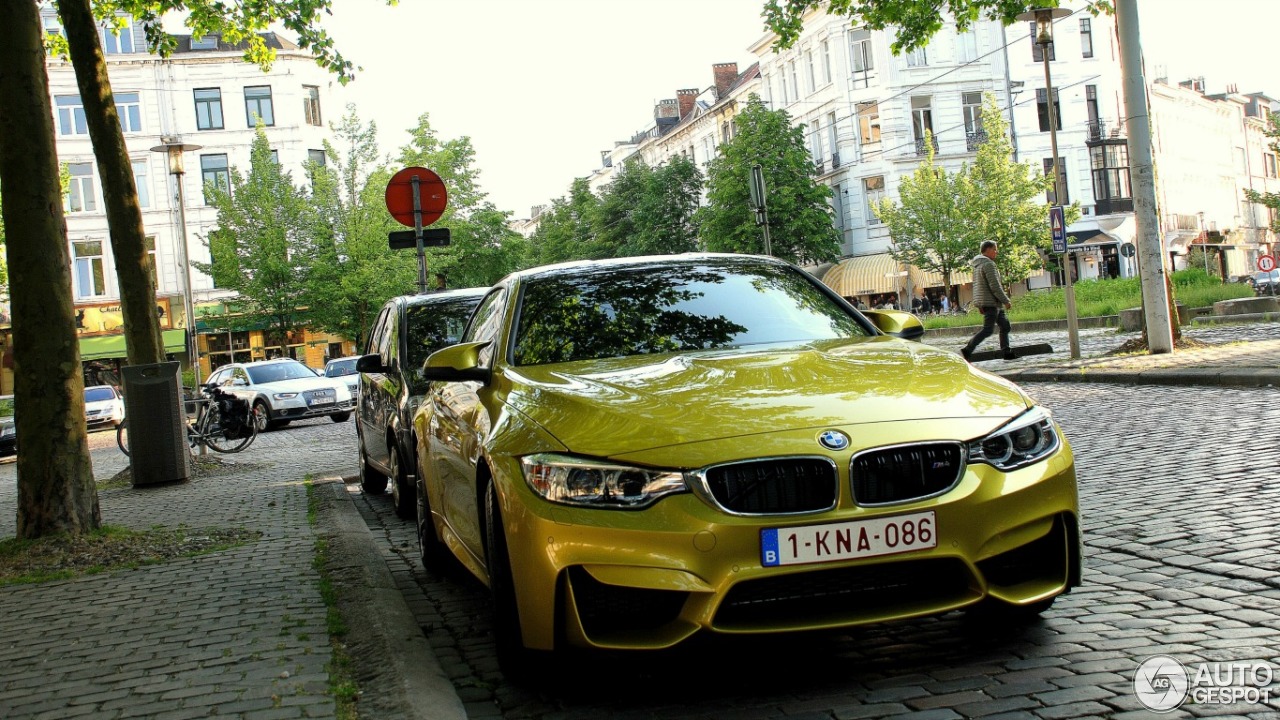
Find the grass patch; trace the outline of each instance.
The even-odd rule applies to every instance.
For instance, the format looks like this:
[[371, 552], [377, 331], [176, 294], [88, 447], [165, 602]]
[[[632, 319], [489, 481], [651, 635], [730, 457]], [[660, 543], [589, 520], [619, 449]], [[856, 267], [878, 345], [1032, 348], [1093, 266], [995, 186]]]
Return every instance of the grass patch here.
[[[319, 577], [319, 589], [326, 608], [326, 626], [332, 650], [332, 659], [327, 666], [329, 691], [335, 701], [336, 716], [340, 720], [354, 720], [358, 719], [357, 706], [360, 690], [355, 678], [352, 659], [343, 641], [348, 629], [337, 606], [337, 593], [327, 568], [328, 556], [328, 542], [322, 538], [317, 538], [314, 547], [315, 553], [312, 565]], [[313, 478], [309, 473], [304, 479], [307, 496], [307, 521], [313, 528], [318, 524], [320, 505], [313, 482]]]
[[[1140, 279], [1136, 278], [1087, 280], [1074, 283], [1077, 317], [1092, 317], [1116, 315], [1122, 310], [1141, 306], [1142, 298]], [[1210, 276], [1201, 269], [1193, 268], [1172, 273], [1175, 299], [1188, 307], [1207, 307], [1218, 301], [1253, 296], [1252, 287], [1245, 283], [1222, 283], [1218, 278]], [[1015, 299], [1007, 315], [1011, 322], [1023, 322], [1066, 319], [1066, 310], [1064, 288], [1056, 287], [1051, 289], [1033, 291]], [[981, 325], [982, 315], [975, 310], [965, 314], [924, 317], [925, 328], [939, 328]]]
[[178, 558], [192, 557], [235, 547], [255, 541], [261, 537], [261, 532], [239, 528], [170, 528], [154, 527], [143, 532], [112, 526], [105, 526], [93, 532], [81, 535], [59, 534], [31, 540], [12, 538], [0, 541], [0, 586], [37, 583], [159, 563]]

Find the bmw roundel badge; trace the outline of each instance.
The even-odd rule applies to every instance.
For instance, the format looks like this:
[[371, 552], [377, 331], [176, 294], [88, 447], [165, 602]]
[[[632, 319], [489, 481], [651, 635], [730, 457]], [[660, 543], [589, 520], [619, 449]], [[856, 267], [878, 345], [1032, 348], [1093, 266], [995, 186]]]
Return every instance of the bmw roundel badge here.
[[829, 429], [824, 431], [818, 435], [818, 441], [820, 445], [827, 449], [834, 451], [839, 451], [847, 448], [850, 444], [850, 438], [843, 432]]

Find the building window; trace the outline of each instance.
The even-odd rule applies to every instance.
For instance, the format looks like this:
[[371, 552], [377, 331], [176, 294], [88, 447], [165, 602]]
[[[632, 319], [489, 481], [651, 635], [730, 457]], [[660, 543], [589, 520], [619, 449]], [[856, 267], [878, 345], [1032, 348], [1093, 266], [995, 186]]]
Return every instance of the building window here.
[[838, 230], [842, 231], [847, 227], [843, 199], [843, 186], [838, 183], [833, 186], [832, 203], [834, 214], [835, 225]]
[[304, 117], [307, 124], [315, 126], [322, 126], [322, 121], [319, 90], [318, 86], [303, 86], [304, 102]]
[[152, 282], [153, 290], [159, 290], [156, 259], [156, 241], [155, 236], [148, 235], [144, 237], [144, 249], [146, 256], [147, 270]]
[[88, 135], [85, 113], [80, 98], [76, 96], [56, 96], [55, 101], [57, 108], [59, 136]]
[[[1099, 121], [1099, 110], [1096, 85], [1085, 85], [1087, 118], [1090, 128], [1097, 128]], [[1091, 138], [1094, 133], [1090, 133]]]
[[798, 100], [801, 96], [801, 88], [796, 63], [793, 59], [789, 64], [790, 75], [791, 79], [791, 86], [793, 90], [793, 100]]
[[192, 36], [189, 47], [193, 50], [217, 50], [219, 42], [219, 36], [216, 34], [207, 34], [197, 38]]
[[[1065, 158], [1058, 157], [1057, 170], [1058, 182], [1056, 186], [1049, 188], [1046, 192], [1046, 200], [1049, 205], [1070, 205], [1069, 190], [1067, 183], [1067, 175], [1065, 167]], [[1046, 177], [1053, 177], [1054, 164], [1052, 158], [1043, 158], [1044, 173]], [[1063, 195], [1059, 202], [1055, 191], [1055, 187], [1061, 187]]]
[[273, 111], [271, 90], [270, 86], [251, 86], [244, 89], [247, 122], [249, 127], [255, 127], [259, 117], [264, 125], [271, 126], [275, 125]]
[[308, 161], [322, 167], [326, 165], [326, 155], [324, 150], [318, 149], [310, 149], [307, 151], [308, 155]]
[[142, 132], [140, 94], [136, 92], [114, 93], [117, 111], [123, 132], [130, 133]]
[[104, 55], [134, 53], [132, 22], [125, 18], [123, 26], [119, 28], [117, 34], [114, 23], [101, 28]]
[[[1036, 62], [1043, 62], [1043, 53], [1042, 46], [1036, 41], [1037, 37], [1035, 22], [1029, 23], [1030, 29], [1030, 37], [1032, 45], [1033, 59]], [[1056, 61], [1055, 52], [1055, 44], [1051, 42], [1047, 45], [1049, 61]]]
[[216, 88], [195, 89], [194, 92], [197, 126], [198, 130], [215, 130], [224, 128], [223, 116], [220, 89]]
[[91, 298], [106, 295], [103, 255], [103, 245], [101, 240], [74, 242], [72, 244], [76, 292], [78, 298]]
[[[1132, 199], [1127, 144], [1108, 144], [1089, 148], [1091, 163], [1092, 178], [1095, 200], [1099, 202], [1121, 199]], [[1110, 214], [1099, 209], [1099, 214]]]
[[986, 141], [987, 137], [982, 124], [982, 94], [978, 92], [962, 93], [962, 111], [965, 129], [966, 141], [966, 150], [975, 152], [979, 146]]
[[922, 46], [913, 50], [907, 51], [905, 55], [907, 67], [925, 67], [928, 63], [927, 61], [926, 48]]
[[52, 36], [58, 36], [62, 35], [62, 28], [59, 19], [56, 15], [45, 15], [41, 17], [45, 34]]
[[781, 85], [781, 97], [782, 105], [786, 105], [789, 104], [788, 95], [788, 84], [785, 67], [779, 74]]
[[822, 76], [824, 85], [832, 83], [832, 71], [829, 41], [825, 39], [821, 42], [822, 64]]
[[721, 131], [722, 143], [727, 143], [731, 139], [730, 122], [723, 122], [721, 127]]
[[828, 114], [828, 137], [830, 149], [833, 159], [833, 168], [839, 167], [838, 153], [837, 114], [833, 112]]
[[1082, 58], [1093, 58], [1093, 45], [1091, 29], [1091, 18], [1082, 18], [1080, 21], [1080, 29], [1082, 53]]
[[977, 38], [976, 31], [971, 27], [963, 32], [957, 32], [957, 60], [961, 63], [969, 63], [974, 62], [978, 59], [977, 46]]
[[850, 31], [850, 46], [851, 68], [855, 88], [864, 88], [869, 86], [869, 79], [868, 75], [874, 68], [874, 59], [872, 43], [869, 30], [862, 29]]
[[[913, 136], [916, 143], [916, 152], [921, 155], [925, 154], [925, 146], [926, 134], [932, 135], [933, 130], [932, 123], [931, 96], [916, 96], [911, 98], [911, 105]], [[932, 143], [936, 151], [936, 136]]]
[[212, 197], [209, 192], [211, 187], [216, 187], [225, 191], [229, 191], [229, 177], [228, 156], [224, 154], [200, 155], [202, 184], [205, 190], [204, 196], [206, 205], [210, 204]]
[[822, 151], [820, 123], [814, 122], [809, 130], [809, 142], [811, 158], [815, 163], [820, 171], [822, 171], [824, 158]]
[[881, 224], [881, 221], [872, 208], [885, 196], [885, 187], [883, 175], [875, 177], [865, 178], [863, 182], [868, 225], [876, 225]]
[[878, 110], [878, 101], [868, 103], [856, 103], [859, 124], [860, 140], [861, 145], [879, 144], [881, 137], [880, 117]]
[[811, 93], [818, 88], [816, 69], [814, 59], [811, 51], [806, 51], [805, 55], [809, 93]]
[[148, 162], [145, 160], [134, 160], [131, 162], [140, 209], [141, 208], [150, 208], [150, 190], [148, 176]]
[[1269, 178], [1277, 178], [1277, 168], [1276, 155], [1272, 153], [1263, 153], [1263, 161], [1265, 176]]
[[70, 178], [70, 186], [67, 201], [67, 210], [71, 213], [96, 211], [96, 194], [92, 163], [68, 163], [67, 168]]
[[[1037, 102], [1037, 109], [1039, 121], [1039, 128], [1041, 132], [1049, 131], [1050, 127], [1050, 110], [1047, 98], [1048, 94], [1044, 88], [1039, 88], [1036, 90]], [[1056, 130], [1062, 131], [1062, 118], [1058, 92], [1055, 87], [1053, 90], [1053, 117], [1055, 121]]]

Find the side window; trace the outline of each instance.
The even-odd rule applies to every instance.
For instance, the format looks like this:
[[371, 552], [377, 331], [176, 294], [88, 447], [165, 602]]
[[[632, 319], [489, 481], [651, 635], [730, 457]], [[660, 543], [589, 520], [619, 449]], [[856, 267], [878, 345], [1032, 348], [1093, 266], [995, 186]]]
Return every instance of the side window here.
[[383, 365], [389, 365], [392, 354], [391, 349], [396, 342], [396, 329], [399, 322], [400, 306], [393, 306], [389, 308], [378, 338], [376, 351], [380, 356]]
[[232, 377], [232, 385], [239, 385], [246, 386], [250, 385], [250, 379], [246, 371], [241, 368], [236, 368]]
[[370, 332], [363, 352], [365, 355], [377, 352], [377, 350], [381, 335], [384, 329], [384, 325], [389, 312], [389, 308], [384, 308], [376, 319]]
[[474, 342], [489, 341], [490, 345], [483, 349], [479, 354], [479, 364], [484, 367], [491, 367], [493, 354], [499, 342], [498, 334], [502, 325], [506, 289], [499, 288], [484, 298], [476, 310], [471, 323], [462, 342]]
[[214, 372], [205, 382], [205, 384], [210, 385], [221, 386], [221, 384], [226, 375], [226, 370], [220, 370]]

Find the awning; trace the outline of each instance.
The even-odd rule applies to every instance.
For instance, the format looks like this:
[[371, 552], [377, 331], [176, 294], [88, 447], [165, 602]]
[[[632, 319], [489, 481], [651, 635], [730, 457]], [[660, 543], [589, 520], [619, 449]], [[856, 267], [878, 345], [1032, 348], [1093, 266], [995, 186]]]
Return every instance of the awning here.
[[902, 265], [886, 253], [858, 256], [845, 259], [832, 268], [822, 277], [822, 281], [843, 297], [896, 292], [903, 286], [905, 278], [901, 277]]
[[1076, 249], [1080, 249], [1099, 248], [1103, 246], [1107, 246], [1116, 245], [1118, 241], [1114, 238], [1100, 230], [1094, 229], [1095, 230], [1069, 231], [1067, 237], [1069, 247]]
[[[945, 282], [943, 274], [911, 266], [911, 272], [912, 282], [915, 288], [940, 288], [944, 286]], [[971, 270], [956, 270], [951, 273], [951, 285], [964, 285], [972, 282]]]
[[[80, 352], [82, 361], [110, 358], [123, 358], [127, 357], [125, 338], [123, 334], [102, 336], [84, 337], [79, 339]], [[181, 329], [164, 330], [162, 334], [166, 353], [186, 353], [185, 330]]]

